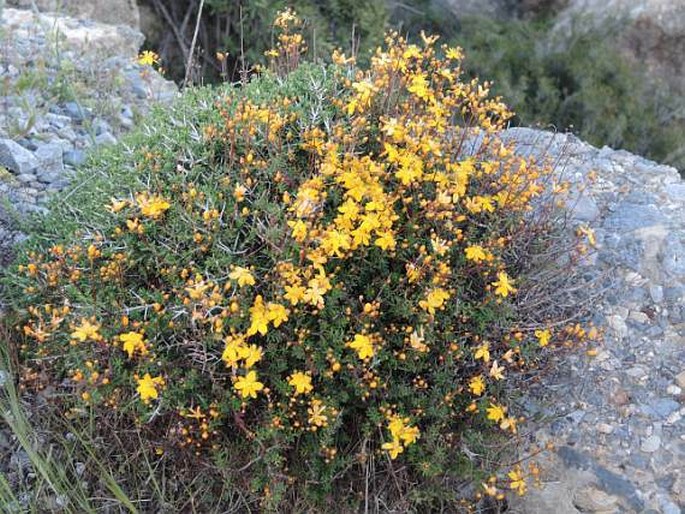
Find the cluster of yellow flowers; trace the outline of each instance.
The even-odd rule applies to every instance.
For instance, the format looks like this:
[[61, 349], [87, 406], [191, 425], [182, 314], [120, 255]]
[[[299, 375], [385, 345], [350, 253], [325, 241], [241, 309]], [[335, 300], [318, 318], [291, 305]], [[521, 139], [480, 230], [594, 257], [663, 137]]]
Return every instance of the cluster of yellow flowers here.
[[301, 20], [292, 9], [287, 8], [278, 14], [273, 24], [274, 28], [279, 32], [277, 38], [276, 47], [265, 52], [265, 56], [269, 58], [272, 70], [282, 73], [288, 73], [294, 70], [299, 65], [300, 56], [308, 50], [302, 34], [299, 30], [302, 24]]
[[391, 436], [391, 441], [383, 444], [381, 448], [387, 451], [391, 459], [396, 459], [398, 455], [404, 451], [404, 448], [414, 443], [419, 438], [420, 432], [417, 427], [409, 426], [410, 419], [394, 415], [389, 418], [388, 423], [388, 430]]

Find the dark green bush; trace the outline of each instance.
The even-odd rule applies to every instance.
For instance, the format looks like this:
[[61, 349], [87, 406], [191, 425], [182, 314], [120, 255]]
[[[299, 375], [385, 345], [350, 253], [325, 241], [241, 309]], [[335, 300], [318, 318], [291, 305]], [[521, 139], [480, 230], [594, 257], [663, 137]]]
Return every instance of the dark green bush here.
[[[51, 214], [36, 231], [7, 282], [25, 392], [53, 391], [52, 413], [88, 428], [107, 465], [129, 469], [138, 461], [169, 471], [186, 488], [196, 468], [206, 467], [216, 474], [208, 483], [221, 502], [234, 493], [266, 510], [319, 511], [332, 505], [355, 512], [368, 491], [403, 510], [461, 506], [464, 482], [497, 499], [510, 489], [522, 494], [537, 470], [519, 465], [503, 471], [489, 446], [516, 445], [520, 420], [512, 403], [522, 373], [531, 373], [546, 354], [592, 339], [593, 333], [559, 320], [553, 296], [572, 276], [545, 256], [563, 253], [579, 259], [585, 247], [562, 248], [556, 207], [562, 187], [550, 166], [520, 156], [498, 136], [511, 113], [477, 81], [461, 81], [461, 50], [436, 46], [432, 37], [415, 46], [392, 34], [366, 67], [355, 67], [337, 52], [330, 66], [300, 62], [302, 39], [289, 29], [298, 22], [289, 10], [276, 19], [280, 32], [269, 70], [239, 89], [225, 85], [216, 90], [187, 90], [182, 103], [162, 113], [125, 144], [104, 153], [52, 207]], [[101, 440], [133, 431], [138, 435], [137, 448], [125, 439], [114, 451]], [[528, 278], [533, 262], [556, 270], [551, 279]]]
[[467, 71], [474, 76], [485, 77], [493, 82], [493, 91], [501, 95], [508, 101], [516, 115], [514, 123], [527, 126], [540, 126], [561, 131], [569, 130], [590, 143], [599, 146], [606, 145], [631, 151], [685, 170], [685, 150], [682, 136], [685, 120], [672, 117], [674, 112], [682, 111], [685, 102], [660, 89], [638, 68], [617, 52], [606, 33], [586, 30], [569, 38], [554, 37], [547, 22], [511, 20], [504, 22], [478, 18], [461, 20], [456, 41], [465, 48], [468, 57], [465, 64]]

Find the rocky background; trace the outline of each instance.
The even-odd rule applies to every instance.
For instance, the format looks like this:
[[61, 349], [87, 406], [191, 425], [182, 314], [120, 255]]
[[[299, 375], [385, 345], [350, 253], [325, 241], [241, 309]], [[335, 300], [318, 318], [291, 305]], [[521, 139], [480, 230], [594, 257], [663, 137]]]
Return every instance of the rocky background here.
[[73, 169], [84, 162], [90, 148], [116, 143], [119, 136], [133, 127], [155, 103], [171, 101], [178, 91], [174, 83], [164, 80], [152, 67], [137, 64], [138, 51], [145, 38], [140, 32], [127, 25], [108, 25], [90, 20], [5, 8], [0, 17], [0, 150], [0, 255], [0, 263], [7, 264], [12, 244], [24, 236], [15, 229], [15, 216], [44, 211], [50, 193], [60, 192], [68, 183]]
[[[601, 283], [604, 293], [594, 306], [595, 322], [606, 331], [606, 342], [594, 359], [580, 354], [566, 358], [520, 407], [534, 422], [525, 437], [538, 442], [554, 442], [555, 450], [546, 457], [542, 489], [532, 489], [524, 499], [512, 499], [509, 512], [534, 513], [624, 512], [677, 514], [685, 510], [685, 184], [676, 170], [619, 150], [594, 148], [571, 136], [526, 129], [511, 129], [506, 136], [516, 141], [520, 152], [549, 156], [564, 175], [579, 184], [596, 174], [588, 187], [579, 192], [570, 212], [574, 222], [590, 225], [597, 235], [597, 250], [585, 265], [585, 274]], [[22, 238], [15, 221], [30, 212], [44, 212], [48, 196], [57, 194], [69, 183], [72, 170], [82, 164], [93, 147], [115, 143], [121, 135], [144, 120], [145, 112], [157, 103], [173, 100], [178, 88], [135, 60], [144, 38], [139, 30], [140, 15], [135, 1], [10, 0], [10, 4], [60, 11], [55, 15], [5, 7], [0, 22], [0, 263], [5, 266], [11, 258], [11, 246]], [[602, 24], [603, 17], [627, 16], [631, 23], [615, 43], [676, 88], [685, 88], [682, 72], [685, 61], [685, 3], [654, 0], [481, 1], [443, 0], [448, 7], [463, 13], [486, 10], [494, 16], [519, 16], [543, 7], [555, 10], [560, 32], [577, 13], [591, 14], [590, 19]], [[0, 460], [6, 474], [21, 473], [26, 460], [14, 447], [10, 437], [0, 432], [0, 454], [12, 457]]]
[[622, 151], [595, 148], [571, 136], [526, 129], [512, 129], [506, 135], [516, 141], [520, 153], [551, 157], [559, 171], [575, 184], [589, 184], [570, 205], [573, 223], [589, 225], [597, 236], [597, 250], [585, 264], [584, 276], [597, 282], [603, 294], [593, 303], [594, 321], [605, 333], [604, 345], [592, 359], [582, 354], [568, 357], [531, 392], [521, 407], [533, 423], [529, 438], [540, 443], [552, 442], [556, 450], [547, 454], [542, 489], [532, 489], [526, 497], [514, 502], [512, 512], [574, 514], [581, 512], [679, 514], [685, 509], [685, 321], [685, 183], [676, 170]]

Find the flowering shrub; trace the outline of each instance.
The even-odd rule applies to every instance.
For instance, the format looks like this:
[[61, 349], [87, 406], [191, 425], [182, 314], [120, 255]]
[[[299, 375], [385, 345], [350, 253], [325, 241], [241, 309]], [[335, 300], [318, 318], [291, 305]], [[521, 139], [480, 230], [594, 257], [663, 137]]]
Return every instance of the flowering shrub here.
[[[15, 281], [17, 330], [21, 331], [25, 388], [51, 384], [62, 392], [61, 408], [77, 419], [88, 408], [104, 417], [114, 410], [134, 424], [144, 424], [149, 443], [164, 460], [187, 450], [201, 458], [214, 456], [274, 508], [295, 483], [323, 494], [352, 468], [376, 460], [391, 468], [397, 460], [411, 477], [464, 474], [466, 434], [492, 429], [507, 437], [515, 435], [519, 421], [505, 401], [512, 379], [544, 350], [588, 338], [581, 326], [551, 328], [544, 320], [521, 316], [515, 299], [526, 290], [525, 265], [553, 228], [554, 191], [564, 190], [547, 168], [516, 155], [497, 135], [511, 114], [498, 99], [489, 98], [487, 84], [460, 81], [460, 49], [436, 46], [436, 38], [425, 36], [423, 46], [410, 45], [393, 33], [365, 71], [353, 67], [352, 60], [336, 52], [332, 67], [299, 64], [282, 78], [270, 71], [241, 89], [226, 88], [213, 105], [202, 104], [206, 118], [188, 128], [187, 139], [165, 147], [165, 138], [151, 138], [133, 152], [133, 169], [105, 191], [114, 195], [87, 219], [69, 209], [47, 246], [39, 239], [25, 257]], [[286, 36], [270, 55], [273, 65], [295, 63], [300, 41], [287, 33], [292, 12], [276, 20]], [[525, 473], [519, 465], [500, 484], [489, 480], [484, 491], [498, 497], [502, 487], [525, 491]], [[99, 203], [104, 193], [89, 185], [74, 197]]]

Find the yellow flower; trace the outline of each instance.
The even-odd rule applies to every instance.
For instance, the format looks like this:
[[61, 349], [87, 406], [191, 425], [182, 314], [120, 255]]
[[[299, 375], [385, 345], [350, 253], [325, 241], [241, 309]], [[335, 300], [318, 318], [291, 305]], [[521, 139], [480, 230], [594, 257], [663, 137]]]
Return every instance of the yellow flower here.
[[550, 330], [546, 329], [544, 330], [535, 330], [535, 335], [537, 338], [541, 347], [544, 347], [548, 345], [551, 337], [551, 333]]
[[440, 256], [444, 256], [449, 250], [449, 246], [446, 240], [439, 238], [432, 238], [431, 243], [433, 250], [436, 254]]
[[301, 372], [295, 372], [289, 377], [288, 384], [295, 388], [295, 394], [306, 394], [312, 391], [313, 389], [311, 376], [309, 374]]
[[514, 293], [516, 290], [512, 285], [513, 280], [508, 276], [506, 272], [502, 271], [498, 273], [498, 280], [492, 283], [493, 286], [495, 286], [495, 294], [503, 297], [507, 297], [510, 293]]
[[394, 441], [403, 443], [404, 446], [408, 446], [416, 442], [420, 435], [420, 430], [416, 427], [408, 426], [409, 418], [403, 418], [397, 415], [393, 415], [389, 420], [388, 424], [388, 428]]
[[412, 76], [410, 85], [407, 88], [408, 91], [423, 99], [428, 97], [430, 94], [429, 89], [429, 85], [427, 80], [425, 74], [422, 73]]
[[306, 289], [302, 286], [298, 285], [288, 285], [284, 287], [286, 292], [283, 296], [283, 298], [289, 301], [291, 305], [296, 306], [299, 302], [303, 301], [305, 297], [305, 293]]
[[507, 417], [502, 420], [500, 424], [500, 428], [503, 430], [510, 430], [514, 435], [517, 431], [516, 424], [516, 419], [513, 417]]
[[170, 208], [170, 204], [166, 200], [159, 196], [149, 196], [146, 194], [140, 194], [136, 196], [136, 200], [140, 209], [142, 215], [154, 219], [159, 218], [164, 212]]
[[328, 417], [325, 413], [326, 407], [321, 400], [317, 399], [312, 399], [308, 411], [309, 416], [308, 421], [311, 425], [318, 427], [322, 427], [327, 425], [328, 421]]
[[485, 389], [485, 384], [482, 376], [479, 375], [470, 379], [468, 386], [472, 393], [478, 396], [482, 395]]
[[485, 211], [488, 212], [494, 212], [495, 208], [492, 202], [492, 198], [488, 196], [477, 196], [465, 199], [465, 205], [469, 211], [475, 214]]
[[506, 409], [503, 407], [493, 403], [490, 403], [490, 405], [487, 409], [487, 418], [495, 422], [499, 422], [504, 419]]
[[159, 62], [159, 56], [154, 52], [149, 50], [145, 50], [139, 55], [137, 60], [138, 64], [145, 66], [151, 66]]
[[479, 263], [487, 259], [487, 255], [485, 251], [481, 246], [477, 245], [466, 247], [465, 251], [466, 259]]
[[278, 327], [284, 322], [288, 320], [288, 316], [289, 312], [283, 305], [276, 303], [269, 303], [267, 306], [268, 313], [268, 317], [269, 321], [273, 322], [274, 327]]
[[253, 306], [249, 308], [251, 315], [251, 324], [247, 332], [248, 335], [252, 335], [259, 333], [265, 336], [268, 330], [269, 317], [269, 313], [263, 302], [263, 299], [261, 295], [256, 296]]
[[437, 309], [441, 308], [444, 304], [446, 300], [450, 299], [450, 294], [445, 290], [441, 288], [436, 288], [428, 293], [426, 299], [419, 302], [420, 307], [427, 311], [432, 315], [434, 315]]
[[363, 360], [374, 356], [374, 348], [371, 339], [367, 336], [359, 334], [356, 334], [353, 341], [348, 343], [348, 347], [356, 351], [357, 351], [359, 358]]
[[404, 448], [398, 439], [393, 438], [391, 442], [384, 443], [381, 448], [389, 453], [390, 458], [393, 460], [397, 458], [399, 454], [403, 453]]
[[395, 248], [396, 244], [393, 233], [390, 231], [384, 231], [379, 233], [379, 237], [375, 240], [374, 244], [382, 249], [387, 251], [389, 249], [391, 250]]
[[239, 349], [240, 358], [244, 359], [244, 365], [247, 370], [262, 359], [263, 354], [261, 349], [254, 344], [249, 346], [244, 346]]
[[234, 385], [234, 389], [238, 391], [244, 399], [249, 397], [253, 398], [257, 398], [257, 392], [261, 391], [265, 386], [257, 380], [257, 373], [254, 371], [249, 371], [246, 376], [237, 378], [238, 379]]
[[87, 251], [88, 259], [92, 261], [101, 256], [101, 251], [94, 245], [92, 244], [88, 247]]
[[292, 230], [292, 236], [297, 242], [302, 243], [306, 239], [307, 235], [307, 226], [305, 222], [301, 220], [295, 221], [287, 221], [288, 224]]
[[110, 212], [115, 213], [119, 212], [130, 204], [127, 200], [120, 200], [112, 199], [111, 204], [107, 207]]
[[319, 308], [323, 308], [324, 304], [324, 300], [323, 295], [331, 288], [329, 281], [325, 278], [313, 278], [308, 283], [308, 288], [306, 289], [303, 297], [304, 301]]
[[352, 88], [356, 91], [356, 95], [352, 99], [347, 106], [347, 113], [349, 117], [356, 112], [354, 111], [362, 112], [371, 105], [372, 98], [376, 88], [374, 86], [371, 82], [365, 81], [357, 82], [352, 84]]
[[234, 199], [235, 199], [237, 203], [242, 203], [240, 202], [244, 201], [244, 197], [247, 191], [246, 187], [240, 184], [236, 184], [236, 185], [233, 192]]
[[134, 232], [141, 233], [141, 235], [143, 231], [143, 227], [140, 224], [139, 220], [136, 218], [134, 219], [127, 219], [126, 222], [127, 228], [128, 228], [130, 232]]
[[527, 489], [526, 483], [522, 473], [519, 467], [509, 472], [507, 476], [511, 479], [510, 488], [518, 493], [518, 495], [521, 496], [525, 494]]
[[504, 373], [503, 375], [504, 368], [503, 366], [499, 366], [497, 361], [496, 359], [493, 363], [491, 368], [489, 372], [490, 377], [494, 378], [496, 380], [502, 380], [504, 377]]
[[185, 291], [189, 294], [190, 299], [195, 300], [201, 300], [203, 297], [205, 292], [212, 284], [203, 281], [199, 281], [191, 286], [185, 288]]
[[429, 351], [428, 345], [424, 343], [425, 339], [423, 333], [423, 329], [417, 330], [413, 330], [409, 338], [409, 341], [411, 348], [420, 352], [424, 353]]
[[151, 399], [158, 399], [158, 387], [162, 387], [166, 381], [161, 377], [153, 377], [148, 373], [146, 373], [143, 378], [137, 378], [137, 391], [144, 402], [147, 402]]
[[477, 349], [474, 355], [475, 360], [481, 359], [485, 362], [489, 362], [490, 356], [489, 347], [489, 343], [485, 343], [481, 344]]
[[589, 243], [592, 247], [596, 247], [596, 237], [594, 231], [590, 228], [586, 226], [581, 226], [577, 228], [577, 235], [580, 236], [582, 235], [586, 237]]
[[88, 340], [98, 341], [102, 339], [101, 335], [98, 332], [100, 328], [100, 325], [96, 323], [94, 324], [85, 319], [83, 319], [80, 325], [76, 327], [71, 334], [71, 338], [76, 339], [81, 342]]
[[233, 271], [228, 275], [231, 280], [237, 281], [239, 287], [243, 288], [242, 287], [255, 284], [255, 280], [254, 277], [249, 270], [243, 267], [237, 266], [233, 268]]
[[128, 355], [129, 359], [132, 358], [136, 350], [142, 355], [146, 354], [148, 350], [144, 342], [144, 335], [137, 332], [128, 332], [119, 336], [120, 341], [123, 343], [123, 349]]
[[461, 48], [457, 48], [451, 47], [446, 50], [445, 55], [446, 58], [452, 60], [458, 60], [462, 59], [463, 55]]
[[344, 257], [344, 253], [340, 250], [348, 250], [350, 247], [350, 236], [338, 230], [331, 230], [325, 234], [321, 242], [321, 248], [326, 255], [329, 256]]
[[226, 364], [228, 366], [236, 366], [242, 357], [242, 349], [244, 346], [244, 338], [241, 336], [227, 336], [225, 339], [226, 345], [222, 355], [222, 359]]
[[413, 427], [405, 426], [400, 434], [400, 438], [407, 447], [412, 444], [419, 438], [420, 432], [418, 427]]

